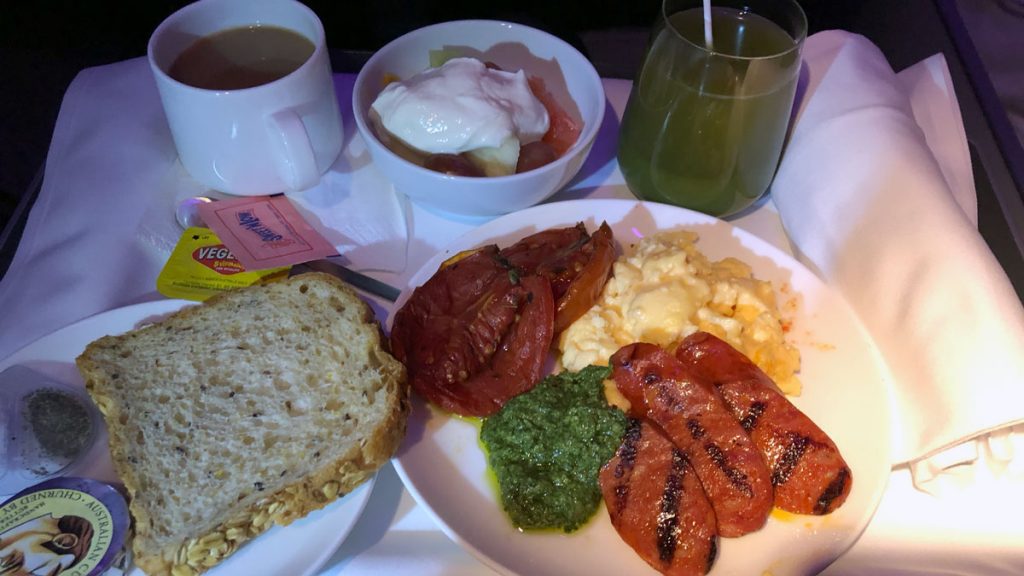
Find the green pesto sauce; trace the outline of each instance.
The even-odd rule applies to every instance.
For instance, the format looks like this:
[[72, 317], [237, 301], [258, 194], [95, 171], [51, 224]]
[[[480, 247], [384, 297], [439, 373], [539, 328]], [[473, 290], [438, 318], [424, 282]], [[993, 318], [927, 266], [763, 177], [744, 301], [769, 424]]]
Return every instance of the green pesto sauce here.
[[590, 366], [577, 373], [563, 373], [547, 377], [531, 390], [508, 401], [501, 411], [483, 420], [480, 436], [488, 454], [488, 461], [496, 476], [503, 507], [515, 525], [523, 530], [559, 529], [570, 533], [583, 525], [595, 512], [602, 498], [597, 476], [601, 466], [611, 458], [620, 444], [626, 425], [626, 417], [622, 412], [608, 405], [603, 394], [603, 381], [611, 374], [608, 367]]

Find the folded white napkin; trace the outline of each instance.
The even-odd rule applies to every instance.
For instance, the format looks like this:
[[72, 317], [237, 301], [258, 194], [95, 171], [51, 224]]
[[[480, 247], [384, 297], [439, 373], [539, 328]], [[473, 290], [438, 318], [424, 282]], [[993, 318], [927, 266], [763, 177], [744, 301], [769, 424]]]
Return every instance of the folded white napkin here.
[[[369, 152], [363, 139], [357, 132], [351, 113], [343, 112], [345, 124], [345, 145], [339, 158], [317, 185], [304, 191], [288, 193], [288, 197], [307, 221], [336, 248], [352, 268], [362, 271], [379, 271], [401, 273], [406, 270], [410, 209], [406, 196], [397, 193], [392, 184], [369, 160]], [[338, 77], [336, 84], [340, 96], [351, 102], [352, 77]]]
[[[771, 193], [799, 256], [844, 295], [862, 319], [892, 371], [895, 422], [893, 464], [929, 459], [962, 443], [1024, 421], [1024, 309], [1002, 269], [975, 228], [976, 210], [972, 189], [958, 201], [950, 188], [964, 189], [963, 177], [947, 179], [929, 146], [914, 113], [904, 89], [881, 52], [864, 37], [833, 31], [813, 35], [805, 44], [807, 86]], [[870, 425], [871, 414], [864, 414], [865, 425]]]
[[[340, 104], [344, 126], [344, 146], [337, 160], [316, 185], [300, 192], [288, 192], [288, 197], [307, 221], [336, 248], [351, 268], [362, 271], [382, 271], [400, 273], [405, 270], [408, 234], [406, 198], [395, 191], [389, 180], [370, 162], [368, 149], [356, 129], [350, 106], [354, 75], [337, 75], [334, 82]], [[138, 237], [166, 259], [177, 242], [182, 230], [174, 218], [176, 205], [190, 197], [203, 196], [221, 199], [229, 196], [206, 188], [190, 177], [178, 160], [149, 167], [164, 170], [164, 175], [149, 194], [150, 206], [140, 225]]]

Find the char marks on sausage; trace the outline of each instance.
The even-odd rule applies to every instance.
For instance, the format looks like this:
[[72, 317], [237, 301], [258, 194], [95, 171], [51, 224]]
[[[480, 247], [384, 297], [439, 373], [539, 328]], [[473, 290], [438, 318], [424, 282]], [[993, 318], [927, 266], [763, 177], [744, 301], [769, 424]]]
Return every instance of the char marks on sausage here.
[[709, 333], [699, 332], [688, 336], [676, 350], [676, 357], [694, 370], [700, 378], [711, 382], [767, 460], [775, 493], [775, 505], [784, 510], [800, 514], [827, 514], [840, 506], [849, 494], [852, 484], [852, 473], [831, 438], [782, 394], [768, 376], [744, 355], [727, 343]]
[[600, 486], [612, 523], [622, 538], [650, 565], [662, 573], [677, 576], [706, 574], [710, 569], [717, 555], [717, 536], [715, 515], [710, 502], [685, 455], [651, 423], [633, 418], [615, 456], [602, 467], [599, 477]]
[[769, 470], [762, 455], [713, 387], [699, 378], [690, 366], [678, 360], [669, 352], [653, 344], [639, 343], [623, 347], [611, 357], [612, 376], [620, 392], [629, 400], [631, 416], [649, 419], [659, 427], [691, 464], [711, 502], [717, 519], [718, 534], [725, 537], [736, 537], [759, 529], [764, 525], [773, 503], [773, 490]]

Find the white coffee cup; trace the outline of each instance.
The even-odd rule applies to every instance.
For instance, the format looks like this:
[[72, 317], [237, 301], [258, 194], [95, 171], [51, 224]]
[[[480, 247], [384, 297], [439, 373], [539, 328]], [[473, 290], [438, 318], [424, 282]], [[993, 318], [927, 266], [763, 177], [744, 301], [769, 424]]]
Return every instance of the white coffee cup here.
[[[323, 26], [319, 19], [308, 7], [294, 0], [201, 0], [176, 11], [157, 27], [148, 44], [148, 57], [179, 156], [186, 170], [203, 185], [229, 194], [247, 196], [272, 194], [289, 190], [301, 190], [316, 184], [337, 158], [342, 145], [342, 124], [333, 82]], [[232, 90], [218, 90], [198, 88], [175, 80], [167, 73], [179, 55], [199, 39], [227, 29], [255, 25], [280, 27], [294, 31], [311, 41], [314, 46], [313, 54], [298, 68], [282, 78], [255, 87]]]

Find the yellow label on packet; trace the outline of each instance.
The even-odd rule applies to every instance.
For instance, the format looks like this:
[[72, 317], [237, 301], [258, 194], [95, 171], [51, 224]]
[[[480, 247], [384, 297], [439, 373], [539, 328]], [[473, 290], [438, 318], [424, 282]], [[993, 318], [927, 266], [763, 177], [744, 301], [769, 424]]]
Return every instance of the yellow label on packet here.
[[252, 271], [247, 271], [211, 229], [190, 226], [182, 235], [157, 280], [157, 290], [167, 297], [203, 301], [218, 293], [286, 276], [289, 266]]

